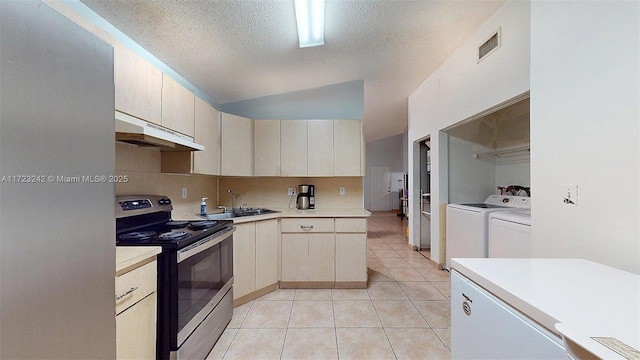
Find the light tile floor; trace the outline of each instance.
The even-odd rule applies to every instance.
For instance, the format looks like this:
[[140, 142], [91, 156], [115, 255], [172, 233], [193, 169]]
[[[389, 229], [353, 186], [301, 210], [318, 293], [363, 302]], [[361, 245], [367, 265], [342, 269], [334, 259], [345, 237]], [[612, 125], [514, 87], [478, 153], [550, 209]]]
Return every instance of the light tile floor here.
[[209, 355], [209, 359], [450, 359], [450, 278], [448, 272], [435, 269], [427, 259], [429, 255], [409, 250], [405, 241], [403, 223], [395, 213], [373, 212], [368, 222], [368, 235], [367, 246], [369, 281], [367, 289], [280, 289], [234, 309], [233, 319]]

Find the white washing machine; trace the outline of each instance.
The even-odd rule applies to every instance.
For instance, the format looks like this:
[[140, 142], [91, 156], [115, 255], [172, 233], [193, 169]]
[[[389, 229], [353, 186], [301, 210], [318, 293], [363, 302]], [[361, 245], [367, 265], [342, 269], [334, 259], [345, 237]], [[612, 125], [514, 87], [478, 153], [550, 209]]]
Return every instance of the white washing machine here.
[[531, 210], [514, 210], [491, 213], [489, 217], [488, 254], [488, 258], [530, 258], [532, 254], [531, 221]]
[[447, 207], [446, 230], [446, 267], [450, 269], [451, 258], [484, 258], [488, 257], [488, 217], [493, 212], [513, 210], [514, 208], [523, 209], [530, 209], [531, 198], [527, 197], [500, 195], [491, 195], [486, 199], [484, 203], [450, 204]]

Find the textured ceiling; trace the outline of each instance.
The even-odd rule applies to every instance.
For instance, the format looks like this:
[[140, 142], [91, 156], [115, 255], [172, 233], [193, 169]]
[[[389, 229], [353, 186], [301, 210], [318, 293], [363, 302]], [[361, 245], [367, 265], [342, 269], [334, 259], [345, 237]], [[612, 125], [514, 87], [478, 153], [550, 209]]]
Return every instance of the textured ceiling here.
[[403, 132], [407, 126], [407, 97], [465, 40], [492, 14], [502, 5], [504, 1], [363, 0], [325, 0], [325, 46], [299, 49], [293, 0], [191, 0], [187, 1], [139, 0], [116, 1], [110, 0], [81, 0], [88, 6], [220, 104], [313, 88], [355, 80], [364, 80], [364, 106], [363, 123], [366, 142], [373, 141]]

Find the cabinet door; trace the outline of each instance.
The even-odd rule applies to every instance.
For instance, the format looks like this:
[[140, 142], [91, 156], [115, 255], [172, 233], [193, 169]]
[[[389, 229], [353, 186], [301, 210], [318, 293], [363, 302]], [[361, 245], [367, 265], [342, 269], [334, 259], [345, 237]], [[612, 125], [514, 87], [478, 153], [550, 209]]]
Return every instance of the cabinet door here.
[[282, 176], [307, 176], [307, 153], [308, 129], [306, 120], [281, 120], [281, 172]]
[[114, 74], [115, 96], [115, 109], [133, 116], [161, 125], [162, 73], [161, 71], [127, 48], [120, 44], [114, 45]]
[[255, 232], [255, 222], [240, 224], [235, 225], [236, 229], [233, 238], [234, 297], [235, 300], [256, 290], [256, 261]]
[[308, 120], [308, 176], [333, 176], [334, 172], [334, 159], [333, 120]]
[[204, 151], [193, 151], [193, 172], [199, 174], [216, 175], [220, 175], [220, 137], [219, 112], [203, 100], [197, 97], [195, 99], [195, 129], [194, 138], [196, 143], [206, 146]]
[[335, 254], [336, 282], [358, 282], [367, 281], [366, 246], [366, 233], [336, 233], [335, 245], [336, 249]]
[[308, 281], [309, 277], [309, 263], [308, 256], [309, 252], [308, 241], [308, 234], [282, 234], [281, 242], [282, 249], [281, 253], [282, 263], [281, 273], [282, 281]]
[[278, 246], [279, 232], [277, 219], [257, 221], [256, 224], [256, 290], [260, 289], [278, 282], [279, 247]]
[[156, 359], [156, 311], [157, 297], [155, 291], [153, 293], [140, 301], [133, 306], [116, 316], [116, 353], [117, 359]]
[[163, 74], [162, 97], [162, 126], [192, 137], [194, 136], [194, 94], [165, 74]]
[[361, 121], [357, 120], [333, 120], [334, 130], [334, 176], [362, 176], [361, 167], [361, 152], [362, 148], [361, 143], [362, 134], [361, 127]]
[[318, 233], [316, 234], [308, 234], [309, 240], [309, 281], [335, 281], [334, 265], [335, 253], [334, 233]]
[[222, 132], [221, 155], [221, 175], [234, 176], [253, 176], [253, 121], [250, 119], [230, 114], [222, 113]]
[[281, 172], [280, 167], [280, 120], [258, 120], [254, 122], [254, 144], [255, 176], [280, 176]]

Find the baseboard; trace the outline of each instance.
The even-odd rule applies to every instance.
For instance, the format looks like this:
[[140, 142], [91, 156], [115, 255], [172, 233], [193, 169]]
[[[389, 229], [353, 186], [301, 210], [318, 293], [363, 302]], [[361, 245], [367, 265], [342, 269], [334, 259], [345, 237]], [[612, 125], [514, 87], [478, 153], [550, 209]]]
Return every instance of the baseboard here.
[[259, 297], [267, 294], [278, 289], [278, 283], [274, 283], [265, 287], [252, 292], [241, 297], [233, 300], [233, 307], [237, 307], [248, 302], [253, 300]]
[[335, 282], [329, 281], [302, 281], [298, 282], [284, 281], [280, 281], [280, 288], [287, 289], [331, 289], [335, 287]]
[[335, 288], [338, 289], [366, 289], [367, 287], [367, 281], [364, 281], [360, 282], [336, 282], [335, 284]]

